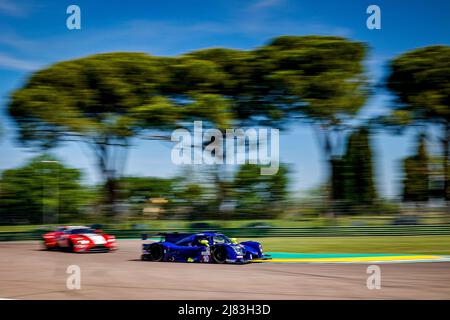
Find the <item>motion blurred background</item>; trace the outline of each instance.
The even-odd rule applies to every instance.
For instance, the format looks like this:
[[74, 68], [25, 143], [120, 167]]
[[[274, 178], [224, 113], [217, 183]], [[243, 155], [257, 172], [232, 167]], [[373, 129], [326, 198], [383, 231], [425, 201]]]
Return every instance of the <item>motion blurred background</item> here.
[[[381, 11], [381, 30], [369, 30], [366, 25], [368, 1], [293, 1], [285, 0], [221, 1], [174, 1], [159, 3], [137, 1], [125, 7], [116, 1], [76, 1], [81, 10], [81, 30], [68, 30], [66, 25], [68, 1], [0, 0], [0, 128], [0, 240], [31, 239], [57, 224], [98, 224], [122, 238], [137, 237], [141, 231], [184, 230], [220, 230], [238, 237], [266, 237], [273, 249], [302, 250], [286, 237], [334, 237], [322, 247], [312, 246], [303, 250], [335, 250], [332, 245], [341, 241], [340, 251], [397, 251], [396, 243], [404, 243], [403, 252], [448, 252], [450, 229], [450, 174], [449, 161], [450, 139], [450, 4], [443, 1], [377, 1]], [[178, 128], [188, 128], [196, 119], [213, 128], [280, 128], [280, 169], [276, 175], [262, 176], [258, 165], [174, 165], [171, 160], [171, 132]], [[417, 238], [397, 240], [399, 235]], [[361, 237], [379, 236], [376, 240]]]

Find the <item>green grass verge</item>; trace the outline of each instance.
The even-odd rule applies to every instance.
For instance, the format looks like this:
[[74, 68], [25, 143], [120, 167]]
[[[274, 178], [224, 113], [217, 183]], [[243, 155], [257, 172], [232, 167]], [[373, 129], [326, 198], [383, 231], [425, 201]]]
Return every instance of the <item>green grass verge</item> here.
[[[450, 255], [450, 236], [372, 236], [370, 237], [330, 237], [268, 238], [258, 238], [257, 241], [261, 242], [266, 252], [272, 251], [285, 252], [312, 253], [382, 253], [405, 254], [437, 254]], [[239, 241], [255, 239], [243, 239], [239, 238]]]
[[0, 232], [26, 232], [34, 230], [40, 227], [40, 225], [12, 225], [10, 226], [0, 226]]

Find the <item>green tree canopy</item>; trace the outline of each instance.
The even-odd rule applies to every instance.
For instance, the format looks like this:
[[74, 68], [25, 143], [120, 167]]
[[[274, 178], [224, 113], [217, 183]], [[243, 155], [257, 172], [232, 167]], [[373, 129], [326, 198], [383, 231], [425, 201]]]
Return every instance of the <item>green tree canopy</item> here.
[[238, 125], [242, 125], [260, 123], [264, 120], [275, 120], [270, 113], [271, 102], [268, 99], [268, 93], [270, 89], [264, 78], [268, 67], [259, 61], [258, 61], [254, 51], [247, 51], [223, 48], [213, 48], [190, 52], [186, 56], [211, 62], [218, 67], [223, 75], [220, 82], [217, 82], [217, 90], [224, 96], [230, 99], [234, 117], [233, 118]]
[[343, 158], [344, 166], [344, 194], [343, 199], [349, 201], [353, 204], [362, 205], [371, 205], [378, 199], [375, 184], [372, 151], [370, 140], [370, 133], [368, 129], [364, 127], [351, 134], [349, 138], [345, 154]]
[[420, 135], [417, 140], [417, 149], [416, 154], [406, 158], [403, 162], [404, 177], [403, 182], [403, 201], [424, 202], [428, 201], [430, 193], [430, 179], [429, 158], [426, 147], [426, 141], [424, 136]]
[[398, 112], [404, 112], [408, 114], [411, 121], [420, 122], [420, 121], [427, 122], [431, 120], [438, 122], [450, 122], [450, 46], [432, 46], [418, 49], [403, 54], [392, 60], [390, 65], [391, 71], [387, 81], [387, 87], [396, 94], [397, 102], [394, 109]]
[[442, 130], [441, 138], [443, 154], [443, 165], [445, 174], [444, 183], [445, 196], [447, 200], [450, 199], [450, 184], [449, 165], [450, 143], [450, 46], [431, 46], [413, 50], [405, 53], [392, 60], [390, 66], [391, 71], [387, 79], [387, 86], [396, 96], [396, 100], [393, 106], [392, 114], [388, 116], [388, 123], [396, 125], [404, 126], [417, 124], [423, 126], [429, 125], [440, 126]]
[[288, 169], [286, 165], [281, 165], [276, 175], [260, 175], [260, 166], [251, 164], [241, 165], [231, 185], [233, 197], [236, 201], [236, 212], [240, 217], [253, 218], [274, 218], [279, 214], [283, 201], [287, 199], [288, 177]]
[[315, 36], [282, 36], [274, 39], [266, 45], [254, 50], [246, 51], [219, 48], [195, 51], [178, 57], [154, 57], [141, 53], [116, 53], [100, 54], [74, 60], [57, 63], [33, 74], [23, 87], [13, 93], [8, 110], [19, 126], [19, 138], [22, 144], [47, 148], [68, 140], [80, 141], [89, 147], [95, 156], [97, 165], [106, 185], [109, 203], [114, 203], [116, 183], [123, 170], [126, 149], [134, 137], [152, 137], [149, 133], [169, 130], [184, 125], [187, 121], [204, 120], [222, 129], [233, 120], [236, 125], [261, 124], [279, 127], [299, 117], [306, 118], [313, 123], [329, 165], [343, 144], [343, 132], [349, 119], [354, 117], [365, 101], [367, 90], [362, 62], [366, 49], [364, 44], [337, 37]]
[[2, 175], [0, 182], [0, 219], [2, 223], [27, 222], [31, 224], [36, 223], [60, 223], [74, 219], [80, 219], [83, 212], [83, 206], [87, 205], [90, 199], [89, 193], [81, 184], [81, 174], [79, 170], [66, 167], [51, 156], [43, 155], [32, 159], [22, 167], [15, 169], [5, 170]]
[[108, 203], [113, 205], [116, 198], [116, 181], [122, 174], [127, 150], [133, 137], [142, 137], [149, 132], [170, 130], [178, 127], [185, 121], [192, 119], [205, 120], [221, 127], [225, 126], [229, 118], [227, 99], [210, 90], [215, 86], [214, 81], [221, 78], [219, 71], [215, 72], [213, 63], [187, 58], [159, 58], [140, 53], [109, 53], [95, 55], [79, 59], [57, 63], [32, 75], [23, 87], [13, 92], [9, 108], [9, 112], [19, 126], [19, 141], [25, 145], [47, 148], [54, 147], [58, 142], [71, 141], [79, 141], [90, 148], [96, 159], [96, 163], [106, 185]]
[[285, 119], [296, 119], [300, 117], [312, 124], [316, 134], [330, 173], [330, 200], [335, 200], [335, 189], [339, 187], [334, 183], [339, 180], [334, 171], [336, 167], [335, 162], [341, 159], [347, 131], [351, 120], [355, 117], [366, 101], [368, 90], [367, 80], [364, 71], [363, 62], [366, 52], [366, 46], [362, 43], [348, 40], [344, 38], [327, 36], [283, 36], [274, 39], [267, 45], [257, 51], [258, 60], [264, 63], [269, 71], [267, 78], [272, 88], [269, 95], [274, 105], [279, 105], [279, 113]]
[[349, 117], [354, 116], [365, 102], [367, 95], [367, 84], [362, 62], [366, 52], [366, 46], [361, 43], [348, 40], [344, 38], [327, 36], [283, 36], [274, 39], [267, 45], [260, 48], [256, 53], [260, 64], [264, 63], [267, 67], [261, 69], [269, 71], [267, 78], [271, 80], [273, 101], [288, 106], [287, 111], [306, 115], [310, 121], [320, 123], [321, 127], [339, 126]]
[[244, 51], [218, 48], [195, 51], [187, 55], [213, 62], [226, 74], [221, 90], [226, 97], [230, 97], [236, 121], [240, 124], [261, 124], [281, 128], [297, 118], [305, 119], [313, 124], [331, 172], [333, 168], [332, 163], [343, 149], [345, 137], [344, 133], [349, 119], [353, 118], [365, 103], [368, 91], [363, 62], [367, 48], [364, 44], [338, 37], [322, 36], [282, 36], [272, 40], [266, 45], [251, 51]]

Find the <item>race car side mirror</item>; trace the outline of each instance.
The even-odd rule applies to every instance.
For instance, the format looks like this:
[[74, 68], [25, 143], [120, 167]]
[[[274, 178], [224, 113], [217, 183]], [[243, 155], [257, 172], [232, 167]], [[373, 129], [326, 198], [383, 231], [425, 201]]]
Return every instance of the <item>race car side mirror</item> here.
[[202, 245], [209, 247], [209, 243], [208, 240], [204, 239], [205, 240], [201, 240], [198, 242]]
[[99, 229], [93, 231], [98, 234], [99, 234], [103, 233], [103, 230]]
[[233, 244], [237, 244], [238, 243], [237, 238], [232, 238], [230, 239]]

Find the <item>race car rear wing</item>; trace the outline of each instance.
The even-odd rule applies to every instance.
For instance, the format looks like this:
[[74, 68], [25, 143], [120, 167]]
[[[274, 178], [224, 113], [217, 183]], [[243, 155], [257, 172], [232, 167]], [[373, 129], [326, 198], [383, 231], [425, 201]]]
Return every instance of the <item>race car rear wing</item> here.
[[163, 233], [158, 233], [150, 235], [148, 234], [141, 234], [141, 239], [143, 240], [147, 240], [150, 238], [163, 238], [165, 242], [175, 243], [182, 239], [191, 235], [193, 235], [193, 233], [187, 233], [169, 232], [161, 232]]

